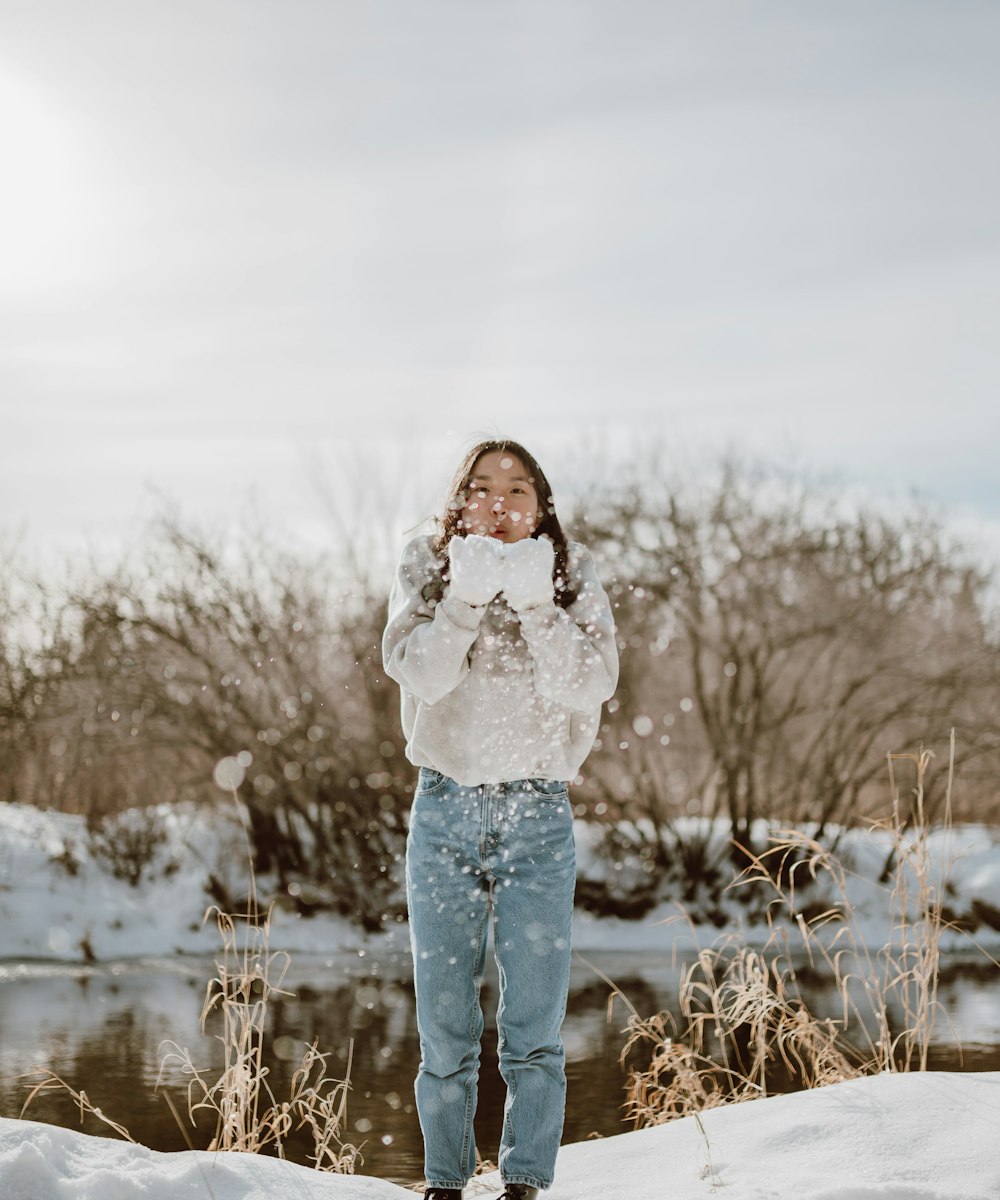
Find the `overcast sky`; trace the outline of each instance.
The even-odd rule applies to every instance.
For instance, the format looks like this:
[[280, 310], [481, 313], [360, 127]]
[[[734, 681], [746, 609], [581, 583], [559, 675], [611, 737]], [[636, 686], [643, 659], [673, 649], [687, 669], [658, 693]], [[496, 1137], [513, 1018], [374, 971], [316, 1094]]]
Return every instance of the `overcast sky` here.
[[317, 521], [316, 470], [336, 481], [338, 461], [358, 449], [438, 491], [476, 433], [509, 433], [536, 449], [557, 490], [572, 485], [561, 448], [582, 436], [624, 449], [655, 434], [688, 463], [726, 443], [799, 460], [882, 489], [918, 488], [971, 518], [1000, 524], [998, 301], [1000, 297], [1000, 5], [993, 0], [776, 0], [772, 3], [653, 0], [5, 0], [0, 8], [0, 529], [68, 554], [75, 545], [126, 542], [166, 494], [193, 516], [229, 519], [253, 502], [278, 526], [307, 530]]

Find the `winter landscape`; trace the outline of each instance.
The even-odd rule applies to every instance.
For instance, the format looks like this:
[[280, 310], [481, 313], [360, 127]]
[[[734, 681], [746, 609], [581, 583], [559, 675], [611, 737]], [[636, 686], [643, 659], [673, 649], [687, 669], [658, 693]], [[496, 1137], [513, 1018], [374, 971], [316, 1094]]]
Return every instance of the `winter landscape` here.
[[[1000, 1193], [1000, 414], [995, 322], [1000, 216], [998, 156], [1000, 7], [915, 0], [704, 5], [697, 0], [515, 0], [487, 5], [448, 0], [199, 0], [199, 4], [6, 0], [0, 22], [0, 1200], [129, 1200], [423, 1197], [424, 1156], [413, 1083], [420, 1057], [404, 865], [418, 773], [382, 640], [403, 546], [444, 526], [476, 489], [448, 482], [477, 442], [516, 438], [538, 461], [487, 491], [489, 515], [529, 514], [583, 549], [606, 596], [576, 628], [620, 660], [596, 719], [578, 695], [553, 699], [522, 656], [522, 739], [561, 730], [536, 763], [595, 733], [560, 815], [578, 854], [565, 1044], [568, 1099], [554, 1185], [541, 1200], [996, 1200]], [[470, 1200], [496, 1200], [505, 1088], [498, 1072], [499, 968], [489, 954], [481, 984], [485, 1019]], [[418, 593], [430, 612], [445, 602], [443, 576]], [[481, 730], [505, 754], [503, 719]]]

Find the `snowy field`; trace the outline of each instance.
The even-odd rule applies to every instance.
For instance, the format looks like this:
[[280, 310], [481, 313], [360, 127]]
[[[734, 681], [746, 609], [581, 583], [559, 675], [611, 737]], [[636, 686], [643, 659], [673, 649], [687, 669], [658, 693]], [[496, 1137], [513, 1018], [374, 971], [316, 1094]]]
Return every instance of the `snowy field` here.
[[[219, 943], [214, 922], [202, 923], [210, 898], [207, 887], [210, 872], [221, 878], [233, 895], [246, 895], [246, 850], [231, 804], [212, 809], [162, 809], [162, 822], [168, 839], [136, 887], [117, 877], [93, 853], [81, 817], [10, 804], [0, 806], [0, 960], [106, 961], [124, 958], [216, 953]], [[967, 825], [929, 838], [937, 870], [948, 864], [950, 911], [969, 924], [975, 941], [995, 951], [1000, 948], [1000, 830]], [[694, 929], [679, 917], [679, 905], [668, 898], [639, 921], [606, 919], [578, 910], [573, 928], [576, 950], [669, 950], [675, 941], [713, 943], [721, 929], [713, 924]], [[836, 852], [848, 873], [848, 896], [860, 940], [875, 948], [885, 944], [892, 926], [887, 887], [876, 882], [891, 845], [887, 834], [863, 830], [845, 831]], [[271, 929], [270, 948], [312, 953], [407, 949], [407, 932], [404, 923], [372, 936], [341, 917], [320, 913], [304, 918], [285, 897], [278, 897]], [[767, 930], [730, 891], [718, 907], [725, 918], [724, 931], [740, 933], [749, 944], [765, 939]], [[593, 826], [577, 822], [579, 874], [582, 879], [605, 878], [611, 869], [592, 852]], [[839, 898], [823, 875], [802, 897], [818, 908]], [[943, 950], [968, 949], [971, 943], [963, 933], [945, 931]], [[263, 903], [270, 899], [268, 878], [258, 880]]]
[[[657, 1127], [561, 1148], [554, 1185], [545, 1200], [697, 1200], [714, 1195], [736, 1200], [994, 1200], [1000, 1195], [1000, 1159], [995, 1150], [1000, 1123], [1000, 1073], [933, 1073], [868, 1077], [807, 1092], [716, 1109]], [[8, 1200], [270, 1200], [299, 1197], [327, 1200], [413, 1200], [414, 1192], [374, 1177], [325, 1175], [290, 1163], [247, 1155], [190, 1152], [167, 1154], [34, 1122], [0, 1120], [0, 1194]], [[501, 1188], [494, 1174], [475, 1180], [465, 1192], [469, 1199], [495, 1197]]]

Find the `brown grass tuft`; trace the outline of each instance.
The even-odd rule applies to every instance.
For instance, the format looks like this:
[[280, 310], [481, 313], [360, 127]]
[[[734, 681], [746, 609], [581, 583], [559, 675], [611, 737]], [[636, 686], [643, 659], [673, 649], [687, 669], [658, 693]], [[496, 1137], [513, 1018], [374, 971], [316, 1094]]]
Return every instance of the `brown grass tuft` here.
[[[892, 923], [887, 944], [874, 952], [864, 941], [848, 895], [848, 872], [831, 851], [797, 829], [780, 830], [771, 836], [771, 847], [755, 858], [730, 887], [764, 883], [774, 894], [767, 907], [769, 936], [762, 950], [747, 948], [730, 936], [702, 951], [682, 975], [679, 990], [680, 1030], [669, 1012], [642, 1018], [613, 984], [612, 1001], [620, 996], [631, 1009], [621, 1061], [638, 1045], [650, 1051], [648, 1066], [629, 1071], [624, 1108], [634, 1127], [657, 1124], [711, 1108], [768, 1095], [776, 1076], [797, 1087], [811, 1088], [882, 1071], [927, 1070], [930, 1043], [939, 1017], [938, 984], [941, 933], [949, 926], [942, 907], [951, 861], [935, 867], [929, 849], [930, 827], [924, 807], [924, 779], [932, 754], [922, 748], [919, 753], [887, 755], [892, 802], [891, 818], [872, 827], [890, 832], [896, 867], [886, 896]], [[811, 1013], [800, 992], [791, 952], [789, 926], [799, 934], [810, 968], [818, 965], [830, 974], [841, 1000], [840, 1017], [820, 1019]], [[836, 897], [830, 905], [808, 917], [799, 904], [800, 881], [805, 873], [813, 881], [825, 875]], [[917, 780], [909, 806], [900, 799], [892, 763], [902, 760], [914, 762]], [[943, 831], [950, 831], [955, 741], [952, 729]], [[851, 1041], [847, 1030], [860, 1029], [860, 1045]]]

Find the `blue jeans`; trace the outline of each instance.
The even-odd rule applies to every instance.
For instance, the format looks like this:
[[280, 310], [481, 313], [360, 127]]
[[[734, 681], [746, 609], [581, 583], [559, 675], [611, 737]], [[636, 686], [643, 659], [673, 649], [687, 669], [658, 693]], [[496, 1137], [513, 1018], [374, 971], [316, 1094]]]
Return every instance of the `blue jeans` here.
[[499, 1067], [507, 1089], [498, 1164], [503, 1181], [550, 1187], [565, 1113], [565, 1055], [561, 1034], [568, 992], [575, 865], [572, 814], [566, 783], [535, 778], [466, 788], [439, 772], [421, 766], [410, 819], [406, 856], [406, 882], [421, 1058], [415, 1085], [416, 1103], [424, 1141], [427, 1185], [462, 1189], [474, 1173], [476, 1163], [473, 1131], [483, 1018], [480, 995], [491, 915], [500, 992], [497, 1015]]

